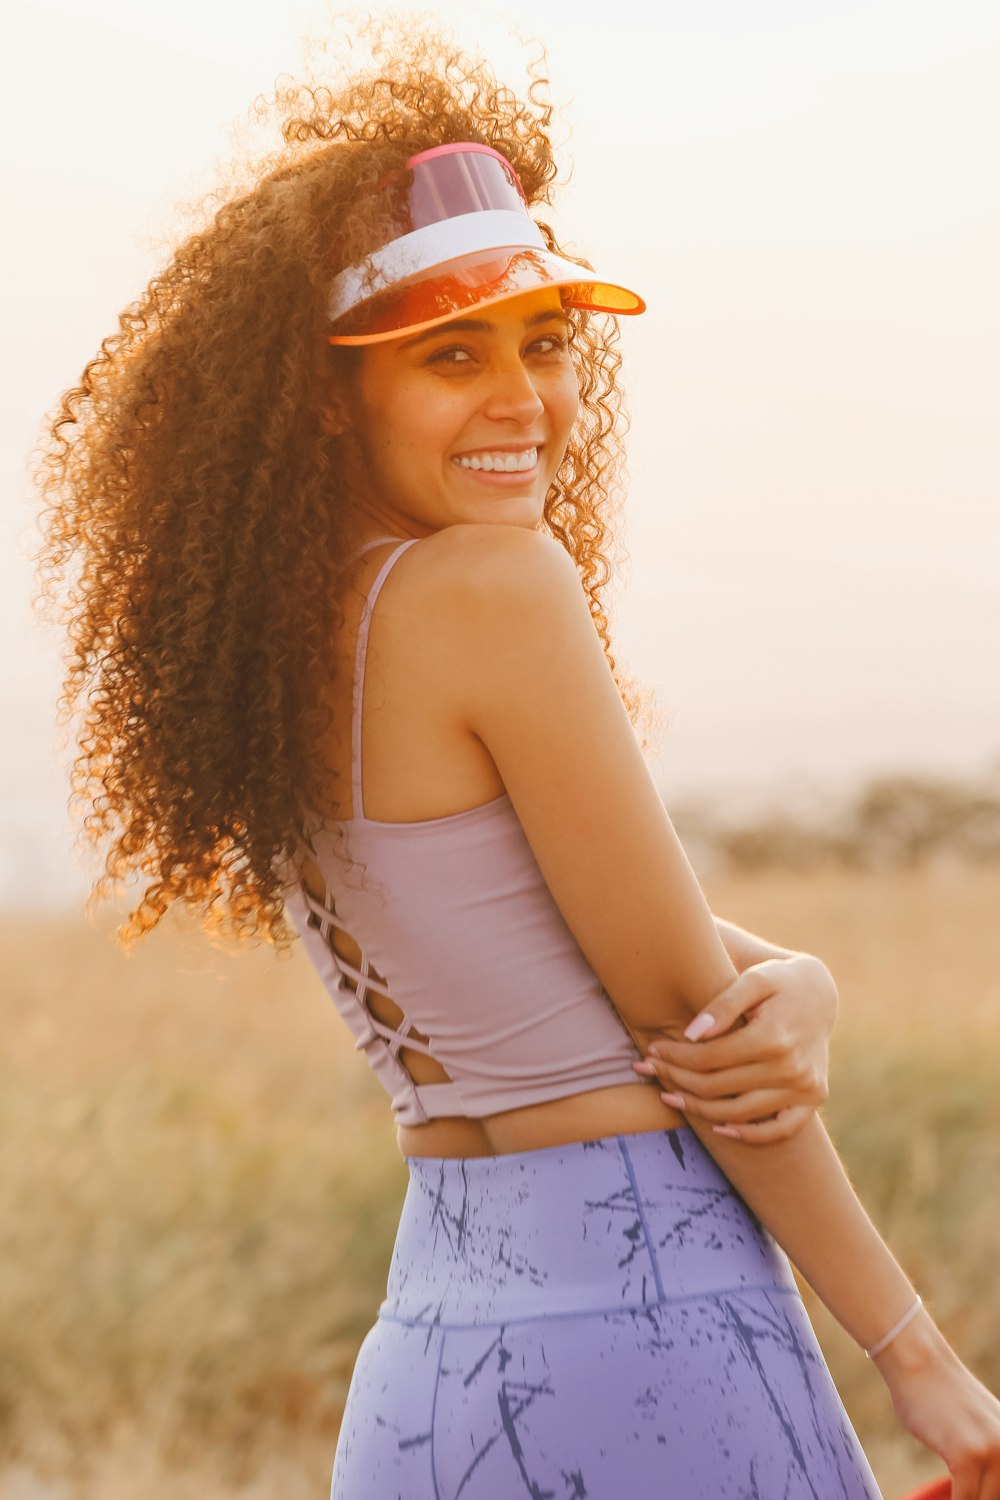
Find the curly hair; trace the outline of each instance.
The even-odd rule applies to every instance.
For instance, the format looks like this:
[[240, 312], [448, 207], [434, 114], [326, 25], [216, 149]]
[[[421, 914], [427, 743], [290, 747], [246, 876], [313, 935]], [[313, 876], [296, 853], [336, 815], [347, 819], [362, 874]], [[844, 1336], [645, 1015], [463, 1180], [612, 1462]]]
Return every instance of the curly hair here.
[[[555, 177], [543, 52], [531, 64], [527, 101], [497, 81], [487, 61], [468, 56], [432, 28], [410, 29], [390, 46], [373, 22], [372, 67], [337, 83], [281, 82], [252, 108], [265, 124], [277, 116], [283, 144], [253, 166], [248, 186], [213, 194], [206, 224], [184, 238], [46, 421], [35, 475], [43, 500], [39, 598], [50, 610], [72, 570], [63, 610], [69, 643], [58, 717], [66, 724], [84, 700], [70, 799], [83, 809], [81, 837], [93, 844], [111, 838], [90, 902], [120, 893], [128, 875], [147, 882], [117, 938], [127, 949], [179, 900], [218, 935], [289, 945], [279, 868], [301, 829], [303, 808], [337, 806], [321, 753], [331, 714], [316, 691], [333, 632], [343, 621], [334, 584], [359, 522], [352, 491], [322, 419], [323, 393], [340, 350], [325, 341], [327, 291], [334, 275], [378, 244], [373, 185], [415, 153], [447, 142], [471, 140], [491, 146], [511, 160], [531, 205], [549, 204]], [[611, 315], [572, 313], [571, 349], [580, 383], [580, 414], [539, 524], [573, 556], [615, 681], [645, 749], [651, 699], [615, 663], [601, 593], [612, 571], [607, 553], [623, 493], [623, 410], [616, 322]], [[549, 246], [563, 254], [549, 226], [540, 224]]]

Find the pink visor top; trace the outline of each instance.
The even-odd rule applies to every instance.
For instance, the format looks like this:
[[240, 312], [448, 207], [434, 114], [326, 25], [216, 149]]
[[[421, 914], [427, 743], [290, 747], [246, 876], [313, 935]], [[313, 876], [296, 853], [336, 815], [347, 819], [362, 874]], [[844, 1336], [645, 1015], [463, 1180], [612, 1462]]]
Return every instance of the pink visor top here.
[[645, 301], [634, 292], [549, 249], [540, 227], [533, 221], [519, 180], [511, 164], [493, 148], [470, 141], [436, 147], [409, 158], [405, 171], [383, 181], [391, 235], [361, 263], [341, 271], [332, 282], [328, 305], [331, 344], [360, 344], [380, 341], [433, 326], [466, 311], [546, 286], [558, 288], [563, 306], [634, 315], [645, 310]]

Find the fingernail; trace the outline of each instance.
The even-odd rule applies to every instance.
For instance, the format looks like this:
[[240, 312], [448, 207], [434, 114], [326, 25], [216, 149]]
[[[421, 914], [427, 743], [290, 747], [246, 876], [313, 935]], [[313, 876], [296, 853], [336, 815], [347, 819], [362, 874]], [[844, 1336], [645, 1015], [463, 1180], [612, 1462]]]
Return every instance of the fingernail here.
[[670, 1105], [681, 1110], [685, 1109], [685, 1102], [682, 1096], [675, 1093], [661, 1092], [661, 1098]]
[[701, 1013], [693, 1020], [685, 1030], [684, 1035], [688, 1040], [697, 1041], [716, 1024], [715, 1019], [708, 1013]]
[[632, 1066], [636, 1072], [648, 1075], [652, 1075], [655, 1071], [653, 1066], [649, 1061], [633, 1061]]
[[713, 1125], [713, 1130], [720, 1134], [737, 1139], [741, 1138], [739, 1130], [735, 1127], [730, 1125]]

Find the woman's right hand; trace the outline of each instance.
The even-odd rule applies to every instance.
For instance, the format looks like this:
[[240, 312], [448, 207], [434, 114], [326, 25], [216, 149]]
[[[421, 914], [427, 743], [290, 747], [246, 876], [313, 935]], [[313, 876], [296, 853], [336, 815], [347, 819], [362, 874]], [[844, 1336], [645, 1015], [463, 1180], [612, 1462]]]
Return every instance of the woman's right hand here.
[[1000, 1402], [963, 1364], [924, 1310], [874, 1361], [887, 1384], [895, 1411], [906, 1430], [943, 1459], [952, 1477], [952, 1500], [1000, 1500]]

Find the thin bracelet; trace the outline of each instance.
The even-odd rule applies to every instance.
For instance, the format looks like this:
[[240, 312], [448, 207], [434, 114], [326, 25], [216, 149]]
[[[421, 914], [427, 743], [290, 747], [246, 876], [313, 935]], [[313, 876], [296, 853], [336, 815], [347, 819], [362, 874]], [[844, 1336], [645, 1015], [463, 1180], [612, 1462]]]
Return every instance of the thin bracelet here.
[[870, 1348], [864, 1351], [867, 1357], [871, 1359], [881, 1352], [912, 1319], [922, 1306], [922, 1299], [918, 1294], [916, 1300], [894, 1327], [880, 1340]]

